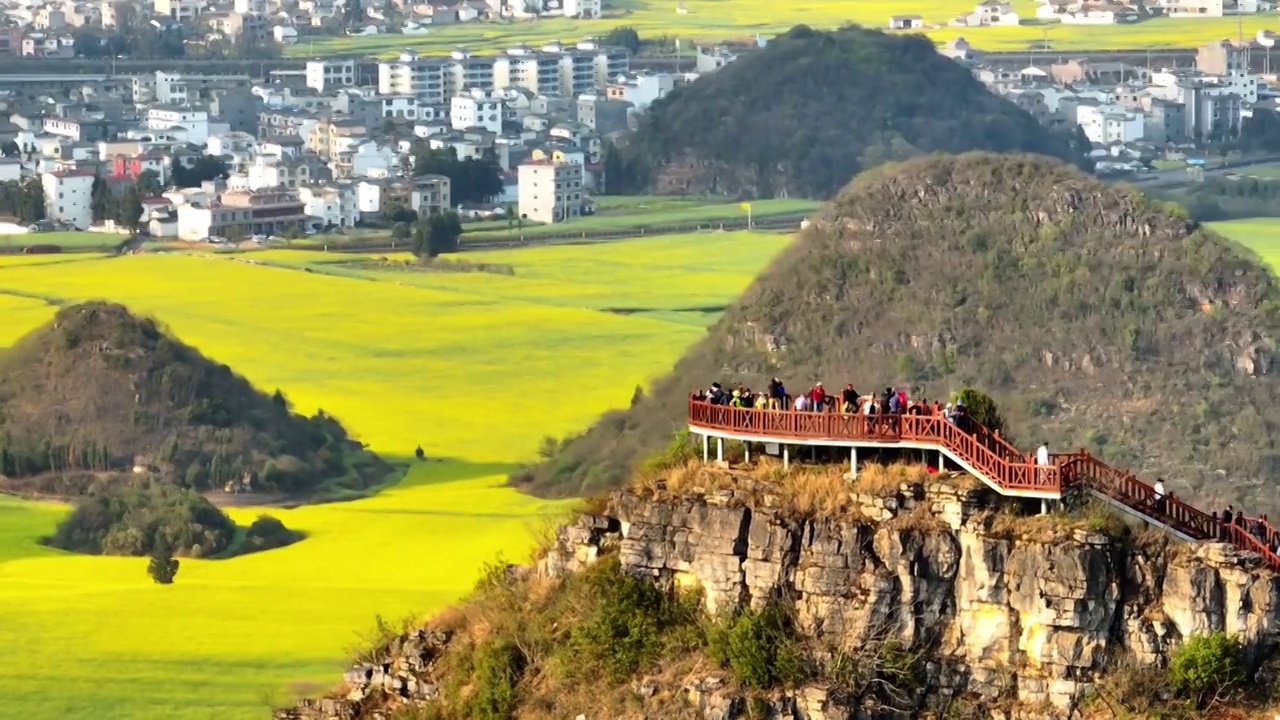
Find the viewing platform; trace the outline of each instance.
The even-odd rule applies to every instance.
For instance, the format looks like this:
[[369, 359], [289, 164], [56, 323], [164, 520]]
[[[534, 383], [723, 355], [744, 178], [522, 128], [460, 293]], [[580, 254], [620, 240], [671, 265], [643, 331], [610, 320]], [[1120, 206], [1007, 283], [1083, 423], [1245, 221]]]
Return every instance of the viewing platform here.
[[704, 461], [710, 459], [710, 440], [716, 440], [716, 460], [724, 460], [723, 441], [728, 440], [777, 446], [785, 464], [789, 463], [791, 446], [849, 448], [851, 475], [857, 476], [858, 449], [910, 449], [937, 452], [939, 470], [948, 461], [972, 475], [1001, 495], [1046, 501], [1061, 500], [1072, 493], [1087, 493], [1130, 515], [1188, 541], [1221, 541], [1258, 555], [1270, 567], [1280, 572], [1280, 557], [1274, 551], [1280, 532], [1265, 522], [1261, 539], [1251, 534], [1243, 527], [1225, 524], [1171, 494], [1158, 498], [1155, 489], [1130, 472], [1109, 466], [1086, 451], [1050, 454], [1049, 465], [1038, 465], [1033, 454], [1024, 453], [975, 421], [967, 431], [938, 415], [881, 414], [873, 415], [732, 407], [690, 397], [688, 408], [688, 429], [703, 438]]

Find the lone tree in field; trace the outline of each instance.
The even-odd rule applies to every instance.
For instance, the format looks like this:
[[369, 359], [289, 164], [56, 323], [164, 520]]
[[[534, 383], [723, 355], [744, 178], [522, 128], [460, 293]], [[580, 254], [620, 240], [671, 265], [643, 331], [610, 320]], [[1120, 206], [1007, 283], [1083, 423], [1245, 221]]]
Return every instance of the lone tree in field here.
[[167, 550], [158, 550], [150, 556], [148, 567], [148, 573], [157, 584], [172, 584], [179, 568], [179, 561], [173, 557], [171, 552]]

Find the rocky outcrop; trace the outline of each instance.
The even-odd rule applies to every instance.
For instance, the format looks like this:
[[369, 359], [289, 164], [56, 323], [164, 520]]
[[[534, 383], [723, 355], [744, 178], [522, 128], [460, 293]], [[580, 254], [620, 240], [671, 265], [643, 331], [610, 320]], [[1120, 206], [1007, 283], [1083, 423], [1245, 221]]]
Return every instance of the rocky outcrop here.
[[[585, 543], [567, 548], [574, 558], [590, 557], [615, 544], [624, 570], [703, 590], [707, 610], [714, 613], [780, 596], [793, 600], [801, 630], [829, 654], [892, 639], [907, 647], [929, 648], [929, 688], [944, 696], [961, 693], [1014, 700], [1020, 708], [1040, 708], [1046, 717], [1066, 717], [1110, 658], [1125, 653], [1141, 664], [1163, 664], [1182, 637], [1218, 631], [1239, 635], [1250, 648], [1271, 647], [1280, 635], [1280, 579], [1260, 566], [1259, 559], [1222, 544], [1136, 547], [1133, 542], [1046, 518], [999, 528], [990, 509], [997, 500], [980, 489], [962, 492], [941, 481], [887, 498], [855, 496], [860, 509], [846, 518], [800, 519], [781, 508], [747, 506], [736, 493], [722, 492], [707, 498], [644, 498], [626, 492], [614, 495], [607, 516], [587, 516], [561, 531], [561, 539], [576, 538]], [[566, 562], [553, 556], [544, 560], [541, 569], [552, 574]], [[847, 717], [802, 710], [793, 717]], [[597, 532], [616, 524], [617, 532]]]
[[[603, 556], [616, 554], [624, 572], [700, 591], [708, 613], [721, 613], [782, 598], [794, 604], [796, 624], [819, 662], [833, 668], [837, 658], [889, 643], [911, 650], [921, 661], [922, 676], [909, 705], [957, 713], [953, 702], [978, 703], [981, 717], [1056, 719], [1070, 717], [1095, 679], [1118, 657], [1128, 656], [1141, 665], [1162, 665], [1183, 638], [1219, 630], [1238, 635], [1253, 652], [1272, 648], [1280, 634], [1280, 578], [1262, 568], [1259, 559], [1222, 544], [1188, 545], [1109, 534], [1085, 521], [1059, 515], [1015, 519], [986, 488], [962, 489], [948, 480], [905, 486], [889, 497], [854, 494], [852, 506], [837, 517], [798, 517], [772, 495], [745, 481], [742, 488], [685, 494], [617, 492], [601, 514], [586, 514], [562, 528], [538, 566], [517, 571], [550, 579], [581, 571]], [[431, 702], [437, 693], [431, 665], [450, 639], [442, 633], [419, 631], [390, 640], [345, 676], [341, 695], [276, 712], [279, 720], [348, 720], [390, 717], [388, 707]], [[816, 683], [749, 699], [724, 673], [709, 672], [686, 678], [674, 689], [646, 676], [631, 687], [641, 704], [656, 696], [676, 697], [693, 716], [707, 720], [765, 717], [780, 720], [890, 719], [911, 716], [849, 695], [835, 683]]]

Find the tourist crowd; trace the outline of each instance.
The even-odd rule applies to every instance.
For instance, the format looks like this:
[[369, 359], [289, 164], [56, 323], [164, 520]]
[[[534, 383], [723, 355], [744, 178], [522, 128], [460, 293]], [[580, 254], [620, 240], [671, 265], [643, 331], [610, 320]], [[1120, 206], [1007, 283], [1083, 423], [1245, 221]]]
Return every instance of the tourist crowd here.
[[[866, 415], [873, 426], [890, 424], [899, 415], [926, 416], [941, 416], [966, 432], [973, 432], [975, 425], [961, 399], [954, 403], [931, 402], [926, 398], [912, 399], [905, 389], [888, 387], [880, 394], [861, 395], [850, 383], [836, 393], [829, 393], [820, 381], [798, 396], [790, 394], [781, 380], [775, 376], [764, 390], [754, 391], [743, 385], [728, 391], [718, 382], [712, 383], [709, 389], [696, 391], [690, 395], [696, 400], [722, 406], [796, 412], [825, 412]], [[1220, 517], [1216, 511], [1211, 514], [1221, 540], [1228, 540], [1231, 534], [1229, 528], [1234, 527], [1250, 535], [1275, 554], [1280, 555], [1280, 533], [1268, 521], [1266, 515], [1256, 518], [1249, 518], [1229, 505]], [[1153, 487], [1154, 493], [1153, 509], [1160, 515], [1167, 515], [1167, 501], [1174, 496], [1165, 490], [1163, 479], [1159, 477]], [[1051, 464], [1047, 445], [1042, 443], [1035, 453], [1036, 464], [1046, 466]], [[984, 443], [994, 451], [996, 447], [989, 443]], [[1000, 437], [997, 430], [993, 437]]]
[[886, 388], [882, 394], [861, 395], [850, 383], [837, 393], [828, 393], [820, 381], [800, 395], [790, 395], [780, 378], [774, 377], [765, 390], [756, 392], [743, 385], [728, 391], [717, 381], [709, 389], [696, 391], [693, 397], [713, 405], [774, 410], [792, 410], [802, 412], [836, 412], [848, 414], [881, 415], [939, 415], [959, 424], [967, 414], [962, 402], [943, 404], [937, 401], [930, 403], [927, 398], [911, 399], [905, 389]]

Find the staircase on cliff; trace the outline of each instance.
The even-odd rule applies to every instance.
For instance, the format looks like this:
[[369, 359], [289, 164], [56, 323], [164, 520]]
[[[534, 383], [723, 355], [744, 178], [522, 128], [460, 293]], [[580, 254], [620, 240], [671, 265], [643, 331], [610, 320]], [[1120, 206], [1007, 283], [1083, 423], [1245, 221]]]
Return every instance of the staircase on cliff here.
[[730, 407], [690, 398], [688, 409], [689, 430], [707, 438], [730, 439], [768, 444], [849, 447], [856, 472], [856, 448], [910, 448], [936, 451], [1004, 496], [1059, 500], [1076, 492], [1088, 493], [1141, 520], [1162, 528], [1187, 541], [1219, 540], [1260, 555], [1267, 566], [1280, 571], [1280, 556], [1271, 550], [1280, 534], [1265, 522], [1263, 539], [1256, 538], [1243, 527], [1227, 525], [1169, 493], [1160, 501], [1153, 487], [1139, 480], [1133, 473], [1109, 466], [1086, 451], [1052, 454], [1048, 466], [1037, 465], [1033, 457], [1020, 451], [998, 435], [975, 422], [972, 431], [964, 431], [941, 416], [891, 415], [871, 416], [833, 412], [809, 412]]

